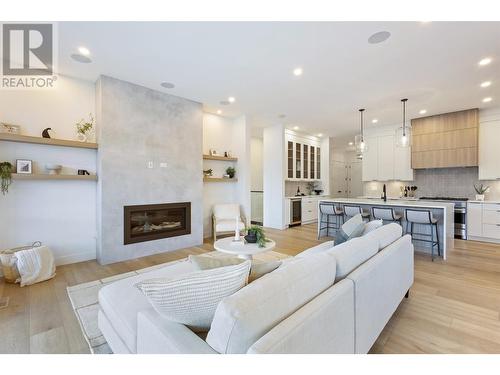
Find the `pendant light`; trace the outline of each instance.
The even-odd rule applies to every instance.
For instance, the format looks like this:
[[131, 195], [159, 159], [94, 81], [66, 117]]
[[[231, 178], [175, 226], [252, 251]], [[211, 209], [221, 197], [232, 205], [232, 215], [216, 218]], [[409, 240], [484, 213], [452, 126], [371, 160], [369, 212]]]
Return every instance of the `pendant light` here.
[[359, 109], [360, 115], [360, 129], [361, 133], [360, 134], [355, 136], [355, 146], [356, 152], [358, 155], [362, 154], [366, 152], [368, 148], [368, 146], [365, 141], [364, 136], [363, 117], [363, 113], [366, 109]]
[[406, 103], [409, 99], [401, 99], [402, 105], [402, 116], [403, 114], [402, 122], [402, 126], [397, 129], [396, 132], [396, 145], [397, 147], [406, 148], [410, 147], [411, 143], [411, 127], [406, 125]]

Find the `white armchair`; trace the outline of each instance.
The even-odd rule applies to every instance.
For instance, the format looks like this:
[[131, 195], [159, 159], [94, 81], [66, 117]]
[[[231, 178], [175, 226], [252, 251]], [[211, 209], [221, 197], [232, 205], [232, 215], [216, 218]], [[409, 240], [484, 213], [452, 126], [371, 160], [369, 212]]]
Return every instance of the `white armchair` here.
[[213, 224], [213, 238], [215, 242], [217, 238], [217, 234], [227, 234], [234, 233], [236, 225], [236, 218], [239, 217], [239, 222], [238, 227], [240, 232], [244, 230], [245, 226], [246, 220], [243, 214], [241, 213], [239, 204], [219, 204], [213, 206], [213, 214], [212, 218]]

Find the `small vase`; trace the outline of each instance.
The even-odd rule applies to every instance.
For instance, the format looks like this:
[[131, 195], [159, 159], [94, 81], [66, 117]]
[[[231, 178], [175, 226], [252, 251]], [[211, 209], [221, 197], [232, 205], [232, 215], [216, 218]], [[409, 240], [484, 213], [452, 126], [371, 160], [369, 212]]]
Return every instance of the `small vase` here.
[[257, 237], [255, 233], [254, 232], [250, 232], [244, 237], [247, 243], [256, 243], [257, 241]]
[[77, 140], [80, 142], [87, 142], [87, 138], [86, 134], [81, 133], [77, 133]]
[[483, 194], [476, 194], [475, 196], [475, 200], [478, 201], [484, 201], [485, 195]]

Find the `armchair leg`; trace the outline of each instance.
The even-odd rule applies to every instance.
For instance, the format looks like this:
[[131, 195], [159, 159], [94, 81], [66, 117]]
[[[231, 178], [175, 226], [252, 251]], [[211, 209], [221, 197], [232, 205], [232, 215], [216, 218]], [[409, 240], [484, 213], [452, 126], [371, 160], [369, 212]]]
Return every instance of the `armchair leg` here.
[[408, 290], [405, 295], [405, 298], [409, 298], [409, 290]]

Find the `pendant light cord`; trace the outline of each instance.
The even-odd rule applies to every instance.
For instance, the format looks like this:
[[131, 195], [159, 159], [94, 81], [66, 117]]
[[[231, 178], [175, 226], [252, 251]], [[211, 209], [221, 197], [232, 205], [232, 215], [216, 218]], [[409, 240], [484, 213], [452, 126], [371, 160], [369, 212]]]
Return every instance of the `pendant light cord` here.
[[361, 141], [364, 142], [364, 135], [363, 118], [363, 113], [365, 109], [359, 109], [360, 115], [360, 120], [361, 136]]
[[403, 135], [405, 138], [406, 134], [406, 102], [409, 100], [407, 99], [402, 99], [403, 107], [403, 123], [402, 127], [403, 131]]

